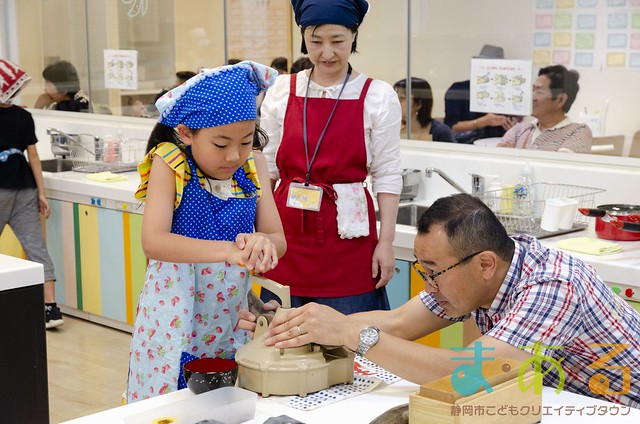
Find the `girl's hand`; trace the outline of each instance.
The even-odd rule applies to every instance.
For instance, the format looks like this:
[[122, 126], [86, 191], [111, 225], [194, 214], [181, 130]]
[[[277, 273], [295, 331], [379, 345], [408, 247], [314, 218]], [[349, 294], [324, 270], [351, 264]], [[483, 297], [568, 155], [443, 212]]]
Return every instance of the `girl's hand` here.
[[48, 218], [50, 214], [50, 207], [47, 198], [43, 195], [38, 195], [39, 205], [39, 210], [42, 215], [43, 215], [45, 219], [49, 219]]
[[268, 236], [262, 233], [240, 233], [236, 238], [236, 245], [242, 251], [240, 260], [248, 269], [258, 273], [263, 273], [275, 268], [278, 262], [277, 250], [275, 245]]

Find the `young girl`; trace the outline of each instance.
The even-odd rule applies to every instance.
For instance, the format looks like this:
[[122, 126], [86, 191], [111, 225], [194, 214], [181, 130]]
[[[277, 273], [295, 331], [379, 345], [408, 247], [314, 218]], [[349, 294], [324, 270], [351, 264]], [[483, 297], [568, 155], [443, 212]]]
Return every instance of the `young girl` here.
[[[16, 65], [0, 58], [0, 235], [7, 223], [19, 240], [29, 260], [43, 264], [45, 281], [44, 290], [45, 325], [47, 329], [57, 327], [64, 323], [60, 310], [55, 301], [55, 276], [53, 263], [48, 253], [41, 229], [40, 213], [47, 219], [50, 214], [50, 207], [46, 198], [41, 163], [36, 146], [37, 140], [34, 121], [30, 113], [21, 107], [11, 104], [11, 100], [20, 92], [31, 79], [25, 72]], [[28, 162], [24, 154], [25, 149], [28, 157]]]
[[142, 246], [149, 260], [145, 285], [140, 296], [131, 346], [127, 400], [133, 402], [186, 387], [181, 370], [184, 363], [195, 358], [208, 357], [233, 358], [238, 347], [248, 342], [248, 332], [237, 328], [238, 311], [246, 302], [249, 270], [259, 273], [274, 269], [286, 248], [283, 230], [269, 186], [269, 178], [266, 163], [259, 149], [266, 144], [266, 138], [256, 124], [256, 94], [270, 86], [277, 74], [273, 69], [251, 62], [242, 62], [235, 65], [203, 70], [184, 84], [171, 90], [156, 102], [161, 116], [149, 139], [147, 156], [138, 167], [142, 181], [135, 196], [146, 203], [142, 227]]

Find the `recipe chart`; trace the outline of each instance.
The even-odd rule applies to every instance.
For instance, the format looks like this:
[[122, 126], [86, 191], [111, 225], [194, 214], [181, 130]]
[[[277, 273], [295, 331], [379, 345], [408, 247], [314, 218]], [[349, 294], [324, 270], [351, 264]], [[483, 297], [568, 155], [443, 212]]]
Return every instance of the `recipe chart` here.
[[475, 57], [471, 60], [470, 99], [470, 110], [474, 112], [491, 113], [518, 116], [527, 116], [531, 114], [532, 102], [532, 76], [532, 62], [527, 60], [480, 59]]
[[138, 87], [138, 51], [134, 50], [103, 50], [104, 62], [104, 66], [105, 88], [112, 89], [123, 89], [136, 90]]
[[534, 0], [533, 47], [533, 63], [538, 66], [545, 66], [553, 64], [561, 64], [571, 68], [614, 69], [640, 69], [640, 0]]

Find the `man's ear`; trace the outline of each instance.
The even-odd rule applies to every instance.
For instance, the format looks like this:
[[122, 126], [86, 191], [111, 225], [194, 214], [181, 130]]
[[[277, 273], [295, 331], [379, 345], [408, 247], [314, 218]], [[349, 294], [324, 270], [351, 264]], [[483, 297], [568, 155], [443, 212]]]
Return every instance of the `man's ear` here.
[[478, 255], [483, 276], [487, 280], [491, 279], [497, 271], [498, 265], [498, 257], [496, 253], [491, 251], [484, 251]]
[[564, 108], [563, 107], [566, 102], [568, 98], [568, 96], [567, 94], [563, 92], [557, 96], [555, 100], [558, 104], [560, 108]]
[[190, 128], [183, 124], [177, 124], [179, 125], [175, 128], [185, 145], [191, 145], [192, 143], [193, 134]]

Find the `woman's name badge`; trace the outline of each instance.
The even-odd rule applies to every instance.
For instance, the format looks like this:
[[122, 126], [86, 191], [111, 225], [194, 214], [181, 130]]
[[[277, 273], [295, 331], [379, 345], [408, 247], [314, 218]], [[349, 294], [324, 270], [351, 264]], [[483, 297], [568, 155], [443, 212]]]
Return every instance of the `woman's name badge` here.
[[308, 185], [293, 182], [290, 183], [287, 201], [287, 206], [289, 207], [313, 211], [319, 211], [320, 209], [323, 190], [320, 186]]

